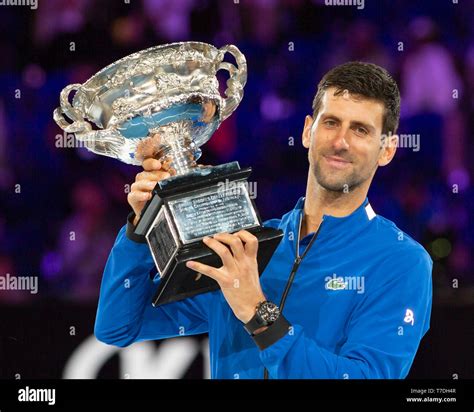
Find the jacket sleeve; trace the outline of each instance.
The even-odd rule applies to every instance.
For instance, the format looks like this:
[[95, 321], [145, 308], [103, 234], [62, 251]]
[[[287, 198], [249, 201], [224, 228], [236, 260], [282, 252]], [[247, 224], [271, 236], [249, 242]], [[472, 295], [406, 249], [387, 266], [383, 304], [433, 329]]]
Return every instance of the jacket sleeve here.
[[297, 324], [293, 324], [285, 335], [260, 352], [261, 361], [268, 370], [271, 378], [368, 379], [396, 379], [403, 378], [407, 375], [421, 340], [429, 327], [432, 296], [432, 283], [431, 279], [432, 261], [426, 251], [417, 251], [398, 256], [395, 263], [386, 262], [382, 267], [384, 283], [374, 284], [365, 294], [354, 310], [348, 322], [346, 341], [338, 351], [327, 350], [306, 334], [304, 328]]
[[127, 235], [127, 227], [123, 226], [119, 232], [106, 264], [102, 280], [94, 331], [96, 338], [105, 343], [123, 347], [137, 341], [161, 339], [178, 336], [204, 333], [208, 331], [208, 313], [210, 294], [203, 294], [177, 302], [163, 305], [155, 308], [151, 305], [152, 295], [156, 289], [157, 283], [150, 279], [150, 274], [154, 267], [154, 262], [147, 244], [132, 240]]

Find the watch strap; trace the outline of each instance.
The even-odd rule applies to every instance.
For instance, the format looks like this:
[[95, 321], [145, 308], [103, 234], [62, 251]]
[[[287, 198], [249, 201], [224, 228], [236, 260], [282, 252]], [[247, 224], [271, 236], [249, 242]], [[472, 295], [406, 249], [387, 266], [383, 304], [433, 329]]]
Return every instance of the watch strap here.
[[291, 325], [281, 313], [277, 320], [269, 326], [268, 325], [267, 329], [255, 335], [252, 335], [252, 338], [259, 348], [260, 350], [264, 350], [279, 340], [289, 332]]
[[257, 311], [252, 318], [251, 317], [250, 321], [245, 324], [244, 325], [245, 330], [251, 335], [253, 335], [255, 331], [259, 329], [265, 325], [258, 313]]

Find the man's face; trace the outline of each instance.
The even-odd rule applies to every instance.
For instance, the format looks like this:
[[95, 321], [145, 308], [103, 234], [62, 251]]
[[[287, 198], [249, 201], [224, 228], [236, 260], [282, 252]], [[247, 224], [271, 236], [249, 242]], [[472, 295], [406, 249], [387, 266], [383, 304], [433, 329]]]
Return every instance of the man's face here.
[[349, 191], [366, 182], [370, 183], [378, 165], [387, 164], [395, 153], [386, 153], [381, 147], [381, 139], [384, 109], [383, 103], [350, 95], [347, 91], [334, 97], [335, 88], [330, 88], [325, 93], [322, 99], [321, 106], [314, 123], [311, 117], [307, 115], [303, 137], [303, 145], [310, 150], [308, 154], [311, 170], [318, 183], [327, 190], [336, 192]]

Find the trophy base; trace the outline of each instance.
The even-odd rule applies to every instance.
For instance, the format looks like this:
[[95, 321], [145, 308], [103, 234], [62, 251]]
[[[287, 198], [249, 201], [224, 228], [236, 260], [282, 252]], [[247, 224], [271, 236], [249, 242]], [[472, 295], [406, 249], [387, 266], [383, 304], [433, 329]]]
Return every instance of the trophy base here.
[[[154, 296], [151, 305], [156, 306], [181, 300], [199, 294], [217, 290], [220, 288], [217, 282], [207, 276], [200, 274], [186, 266], [186, 261], [193, 260], [208, 265], [216, 267], [220, 267], [222, 264], [220, 257], [212, 250], [200, 242], [200, 244], [185, 247], [178, 252], [168, 274], [162, 279]], [[272, 256], [282, 237], [281, 231], [271, 228], [260, 227], [247, 230], [257, 237], [259, 243], [257, 260], [259, 273], [262, 273]]]
[[145, 236], [161, 279], [152, 301], [154, 306], [184, 299], [199, 294], [215, 290], [220, 287], [214, 280], [186, 267], [186, 261], [194, 260], [210, 266], [220, 267], [222, 262], [219, 256], [202, 242], [202, 238], [222, 232], [233, 233], [244, 229], [255, 235], [259, 242], [257, 258], [259, 273], [262, 273], [279, 243], [283, 235], [281, 230], [263, 227], [258, 213], [248, 190], [247, 179], [251, 172], [251, 168], [241, 169], [237, 161], [212, 167], [197, 168], [185, 175], [175, 176], [158, 183], [154, 189], [152, 199], [146, 204], [134, 234]]

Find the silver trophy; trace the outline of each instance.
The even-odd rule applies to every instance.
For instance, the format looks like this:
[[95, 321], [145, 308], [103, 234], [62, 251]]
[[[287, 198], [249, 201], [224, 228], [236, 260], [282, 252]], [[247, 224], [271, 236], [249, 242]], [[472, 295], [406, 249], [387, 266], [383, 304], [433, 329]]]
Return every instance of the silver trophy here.
[[[152, 303], [159, 305], [216, 289], [219, 285], [211, 279], [195, 273], [184, 264], [189, 260], [195, 260], [215, 266], [221, 266], [220, 258], [202, 242], [202, 238], [221, 232], [233, 232], [243, 229], [250, 230], [259, 240], [258, 264], [261, 274], [282, 237], [281, 231], [264, 227], [248, 190], [247, 180], [252, 168], [241, 169], [237, 161], [216, 166], [200, 167], [196, 162], [201, 154], [201, 146], [209, 140], [222, 121], [229, 117], [241, 102], [247, 77], [246, 57], [232, 44], [218, 49], [209, 44], [197, 42], [181, 42], [153, 47], [127, 56], [104, 68], [83, 84], [72, 84], [64, 88], [60, 95], [60, 106], [54, 112], [55, 122], [68, 133], [72, 133], [89, 150], [97, 154], [116, 158], [128, 164], [140, 165], [147, 157], [153, 157], [168, 165], [173, 176], [156, 184], [152, 197], [143, 210], [134, 233], [148, 243], [161, 280]], [[220, 94], [216, 72], [226, 70], [229, 74], [224, 98]], [[227, 52], [235, 58], [236, 65], [222, 60]], [[71, 104], [68, 97], [72, 91], [76, 91]]]

